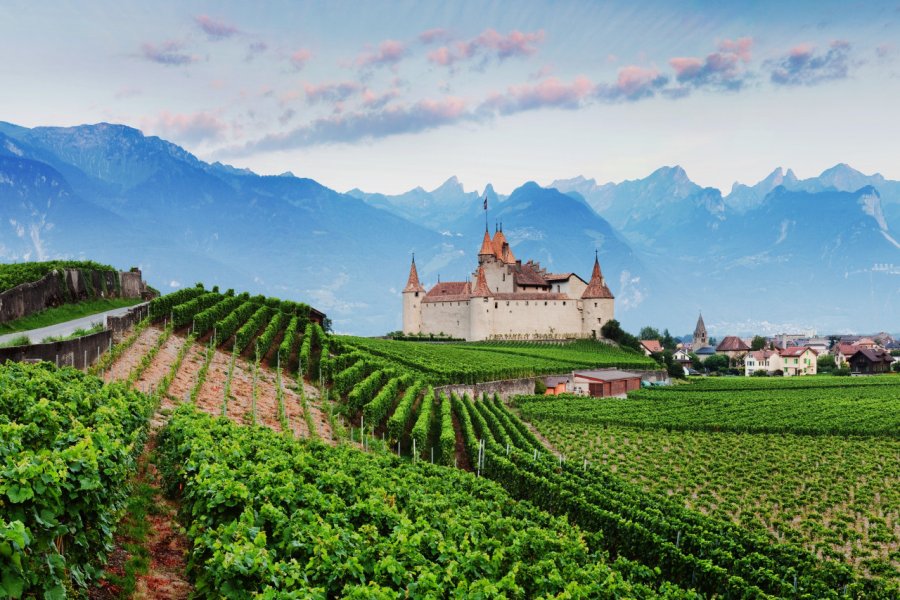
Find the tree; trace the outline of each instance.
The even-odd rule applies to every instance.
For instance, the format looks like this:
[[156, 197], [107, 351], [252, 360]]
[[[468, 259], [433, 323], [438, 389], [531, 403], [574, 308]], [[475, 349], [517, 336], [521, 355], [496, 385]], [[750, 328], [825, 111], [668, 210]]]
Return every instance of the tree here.
[[831, 372], [836, 368], [835, 357], [829, 354], [823, 354], [817, 357], [817, 371], [823, 373], [827, 373]]
[[660, 340], [661, 337], [659, 331], [655, 328], [651, 326], [644, 326], [640, 331], [638, 336], [640, 340]]
[[751, 350], [756, 351], [761, 350], [765, 348], [767, 344], [766, 338], [762, 336], [757, 335], [752, 338], [751, 345]]
[[611, 319], [601, 327], [601, 335], [605, 338], [613, 341], [622, 346], [630, 348], [642, 353], [642, 348], [638, 339], [631, 334], [624, 331], [617, 320]]
[[729, 358], [724, 355], [715, 354], [708, 357], [703, 363], [703, 368], [711, 372], [727, 371], [729, 368]]
[[665, 329], [660, 340], [662, 346], [666, 349], [670, 350], [674, 350], [677, 344], [677, 340], [671, 335], [668, 329]]

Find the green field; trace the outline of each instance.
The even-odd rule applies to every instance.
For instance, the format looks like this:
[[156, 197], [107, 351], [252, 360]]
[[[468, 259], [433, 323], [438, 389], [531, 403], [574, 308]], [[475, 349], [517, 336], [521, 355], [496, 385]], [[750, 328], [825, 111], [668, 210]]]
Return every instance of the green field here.
[[[133, 306], [143, 301], [139, 298], [110, 298], [89, 300], [73, 304], [66, 304], [52, 308], [12, 321], [0, 324], [0, 335], [32, 330], [49, 326], [123, 307]], [[36, 342], [41, 340], [31, 340]]]
[[444, 343], [401, 342], [391, 340], [338, 336], [334, 340], [338, 349], [359, 350], [420, 374], [433, 384], [466, 383], [564, 373], [580, 368], [614, 367], [640, 369], [657, 369], [657, 364], [640, 353], [599, 342], [585, 340], [559, 344], [527, 343], [522, 342]]
[[24, 283], [38, 281], [54, 270], [75, 269], [112, 272], [117, 271], [114, 267], [89, 261], [57, 260], [53, 261], [0, 264], [0, 293]]
[[781, 380], [705, 380], [699, 384], [640, 391], [630, 394], [628, 399], [519, 398], [520, 412], [569, 460], [601, 465], [647, 492], [683, 503], [687, 507], [764, 533], [774, 540], [797, 544], [823, 558], [838, 558], [869, 575], [900, 582], [900, 445], [898, 423], [900, 416], [900, 377], [886, 376], [877, 378], [801, 378]]

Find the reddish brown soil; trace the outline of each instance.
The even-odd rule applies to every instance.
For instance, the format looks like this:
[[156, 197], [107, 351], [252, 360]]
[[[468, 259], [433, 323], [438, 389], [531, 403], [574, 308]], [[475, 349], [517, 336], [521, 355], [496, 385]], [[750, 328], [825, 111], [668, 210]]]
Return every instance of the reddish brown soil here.
[[140, 361], [140, 360], [155, 344], [162, 332], [158, 329], [153, 327], [147, 327], [127, 351], [114, 363], [110, 367], [104, 374], [105, 381], [122, 380], [126, 379], [131, 371]]

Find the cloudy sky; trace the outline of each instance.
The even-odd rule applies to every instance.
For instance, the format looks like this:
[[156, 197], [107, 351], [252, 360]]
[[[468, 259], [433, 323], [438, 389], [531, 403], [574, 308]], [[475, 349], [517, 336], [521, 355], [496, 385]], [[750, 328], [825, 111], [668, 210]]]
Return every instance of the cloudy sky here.
[[0, 52], [3, 56], [0, 119], [26, 126], [121, 122], [178, 143], [205, 160], [218, 160], [271, 175], [289, 170], [344, 192], [353, 187], [394, 194], [419, 185], [430, 189], [456, 174], [470, 191], [491, 182], [503, 194], [530, 179], [543, 184], [577, 174], [608, 182], [643, 177], [661, 165], [681, 164], [696, 182], [729, 190], [733, 181], [756, 182], [778, 166], [792, 167], [800, 178], [815, 175], [838, 162], [900, 180], [900, 2], [683, 2], [341, 2], [0, 2]]

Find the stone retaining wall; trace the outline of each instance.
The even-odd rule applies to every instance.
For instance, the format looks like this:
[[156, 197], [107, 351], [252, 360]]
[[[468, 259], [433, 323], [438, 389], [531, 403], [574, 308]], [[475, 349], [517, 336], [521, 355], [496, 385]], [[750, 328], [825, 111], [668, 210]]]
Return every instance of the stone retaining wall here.
[[7, 348], [0, 348], [0, 364], [8, 360], [18, 362], [46, 361], [55, 363], [59, 366], [70, 366], [80, 369], [85, 369], [91, 365], [104, 353], [110, 348], [112, 341], [112, 333], [109, 329], [97, 333], [70, 340]]
[[139, 270], [127, 272], [94, 271], [74, 269], [66, 269], [50, 273], [38, 281], [22, 284], [0, 294], [0, 323], [11, 321], [57, 306], [90, 298], [109, 298], [113, 297], [150, 299], [152, 295]]
[[486, 382], [474, 384], [454, 384], [434, 388], [436, 393], [448, 394], [455, 393], [460, 396], [466, 394], [473, 398], [486, 392], [490, 397], [496, 392], [504, 402], [516, 395], [534, 395], [535, 378], [520, 378], [515, 379]]

